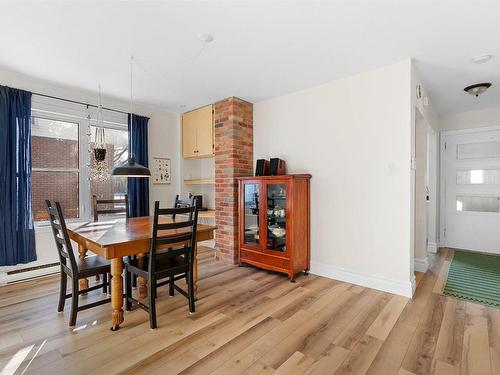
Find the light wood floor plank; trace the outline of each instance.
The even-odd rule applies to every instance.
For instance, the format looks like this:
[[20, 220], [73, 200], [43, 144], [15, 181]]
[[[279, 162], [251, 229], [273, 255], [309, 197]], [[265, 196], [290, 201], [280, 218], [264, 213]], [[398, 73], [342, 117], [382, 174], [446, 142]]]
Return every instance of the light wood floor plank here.
[[461, 375], [489, 375], [492, 373], [488, 333], [488, 324], [485, 307], [467, 302], [466, 305], [466, 317], [462, 358]]
[[[202, 253], [199, 262], [199, 292], [196, 315], [189, 315], [185, 298], [179, 294], [169, 299], [167, 288], [160, 288], [157, 301], [158, 330], [150, 331], [147, 313], [141, 310], [126, 312], [124, 325], [116, 333], [109, 330], [110, 307], [106, 305], [78, 313], [77, 327], [68, 327], [69, 303], [64, 313], [57, 315], [58, 277], [52, 276], [0, 287], [0, 370], [29, 374], [178, 374], [303, 374], [437, 375], [500, 374], [500, 310], [454, 299], [440, 294], [453, 252], [442, 248], [439, 254], [430, 256], [431, 265], [427, 274], [416, 273], [417, 289], [415, 297], [407, 302], [405, 298], [351, 284], [312, 275], [298, 277], [296, 283], [290, 283], [285, 276], [251, 267], [237, 267], [215, 259], [210, 251]], [[97, 291], [82, 299], [90, 301], [106, 297]]]
[[413, 337], [401, 367], [416, 374], [428, 374], [431, 368], [432, 360], [436, 345], [439, 332], [443, 318], [444, 310], [444, 305], [446, 301], [446, 297], [435, 294], [432, 294], [423, 313], [423, 317]]
[[339, 375], [349, 374], [356, 375], [362, 375], [366, 373], [383, 344], [383, 341], [370, 336], [365, 336], [358, 342], [357, 342], [353, 349], [349, 354], [341, 366], [334, 374]]
[[460, 371], [459, 367], [456, 367], [447, 363], [443, 362], [439, 360], [435, 360], [432, 369], [431, 374], [434, 375], [460, 375]]
[[460, 300], [449, 298], [446, 302], [445, 310], [434, 355], [434, 359], [435, 359], [455, 367], [460, 366], [462, 354], [462, 348], [464, 339], [465, 317], [465, 302]]
[[315, 362], [315, 358], [305, 355], [298, 351], [297, 351], [291, 356], [280, 366], [277, 369], [273, 374], [278, 375], [298, 375], [303, 374], [305, 370], [309, 367]]
[[400, 296], [392, 296], [391, 300], [387, 304], [380, 313], [376, 319], [368, 329], [366, 333], [371, 336], [372, 336], [381, 340], [385, 340], [388, 336], [406, 305], [408, 301], [408, 298]]

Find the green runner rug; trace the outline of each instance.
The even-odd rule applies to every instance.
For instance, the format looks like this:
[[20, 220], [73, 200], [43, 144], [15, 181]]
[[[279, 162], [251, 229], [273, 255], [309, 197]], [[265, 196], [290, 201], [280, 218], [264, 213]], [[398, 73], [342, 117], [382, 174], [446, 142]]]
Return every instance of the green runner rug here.
[[443, 294], [494, 307], [500, 308], [500, 256], [455, 250], [453, 258], [450, 266], [446, 283]]

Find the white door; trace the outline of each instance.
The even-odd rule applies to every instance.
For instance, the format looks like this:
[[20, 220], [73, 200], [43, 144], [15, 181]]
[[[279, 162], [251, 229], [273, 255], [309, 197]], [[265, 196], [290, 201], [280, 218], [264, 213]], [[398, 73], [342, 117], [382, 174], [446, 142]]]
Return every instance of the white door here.
[[483, 131], [444, 134], [444, 168], [442, 176], [445, 180], [445, 211], [443, 237], [447, 247], [487, 252], [500, 254], [500, 130], [487, 130]]

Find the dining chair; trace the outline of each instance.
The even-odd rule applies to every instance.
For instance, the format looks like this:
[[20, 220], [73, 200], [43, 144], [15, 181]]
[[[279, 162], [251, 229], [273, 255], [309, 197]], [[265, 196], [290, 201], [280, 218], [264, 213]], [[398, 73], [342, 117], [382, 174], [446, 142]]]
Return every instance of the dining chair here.
[[[179, 195], [176, 195], [173, 208], [177, 208], [192, 207], [192, 206], [196, 207], [196, 199], [197, 198], [193, 197], [186, 199], [179, 199]], [[172, 214], [172, 219], [175, 220], [176, 216], [176, 212]]]
[[[125, 265], [126, 275], [126, 311], [130, 310], [133, 303], [149, 313], [150, 321], [150, 326], [153, 330], [157, 327], [156, 316], [156, 302], [157, 288], [169, 284], [169, 295], [173, 296], [176, 290], [188, 299], [190, 313], [195, 313], [193, 266], [195, 253], [198, 213], [195, 206], [167, 208], [159, 209], [159, 201], [155, 201], [155, 205], [152, 234], [152, 239], [149, 253], [144, 262], [133, 260]], [[148, 295], [148, 306], [132, 297], [131, 275], [141, 276], [147, 280], [150, 289]], [[160, 223], [160, 216], [180, 215], [187, 220], [164, 223]], [[187, 292], [175, 284], [176, 280], [187, 279]], [[170, 231], [169, 235], [164, 233], [164, 231]], [[166, 281], [158, 282], [166, 277]], [[159, 252], [166, 249], [169, 251]]]
[[[126, 217], [129, 218], [129, 208], [128, 195], [126, 195], [121, 199], [99, 199], [93, 194], [92, 199], [93, 213], [94, 221], [99, 221], [99, 215], [114, 214], [121, 213], [125, 213]], [[112, 208], [100, 208], [101, 205], [112, 206]]]
[[[60, 288], [58, 308], [58, 312], [64, 311], [65, 300], [71, 298], [72, 302], [71, 306], [70, 321], [69, 326], [75, 326], [78, 312], [110, 302], [110, 298], [79, 306], [79, 296], [91, 291], [102, 288], [102, 293], [107, 293], [109, 283], [107, 276], [110, 272], [110, 262], [97, 256], [92, 256], [77, 260], [74, 254], [71, 242], [69, 238], [63, 213], [59, 202], [55, 202], [55, 206], [48, 200], [46, 200], [50, 223], [54, 237], [59, 257], [61, 269]], [[78, 281], [90, 277], [102, 274], [103, 283], [79, 291]], [[66, 294], [68, 275], [72, 280], [72, 293]]]
[[[93, 217], [96, 223], [99, 219], [99, 215], [104, 215], [125, 213], [125, 217], [129, 219], [129, 205], [128, 196], [126, 193], [123, 198], [119, 199], [97, 199], [96, 195], [92, 195]], [[133, 280], [133, 287], [137, 287], [137, 280], [135, 277]], [[96, 281], [99, 281], [100, 276], [96, 274]], [[129, 261], [136, 256], [128, 256]], [[103, 206], [104, 204], [106, 208], [99, 208]], [[112, 208], [108, 208], [111, 204]]]

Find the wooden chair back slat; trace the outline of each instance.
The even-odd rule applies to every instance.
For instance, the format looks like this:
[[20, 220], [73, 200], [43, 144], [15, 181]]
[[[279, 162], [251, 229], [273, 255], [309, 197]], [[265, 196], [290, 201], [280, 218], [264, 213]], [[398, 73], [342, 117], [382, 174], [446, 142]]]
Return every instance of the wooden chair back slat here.
[[[159, 209], [159, 201], [156, 201], [155, 204], [152, 239], [149, 257], [149, 270], [154, 274], [156, 267], [156, 260], [158, 256], [165, 257], [173, 257], [182, 253], [185, 257], [185, 260], [191, 270], [192, 270], [194, 258], [194, 251], [196, 243], [196, 234], [198, 214], [195, 204], [189, 207], [182, 207], [170, 209]], [[159, 224], [159, 212], [168, 212], [167, 214], [175, 215], [181, 213], [188, 214], [186, 220], [173, 223], [163, 224]], [[160, 253], [157, 251], [164, 249], [165, 245], [182, 243], [185, 243], [181, 249], [171, 250]], [[162, 231], [175, 229], [186, 228], [188, 229], [174, 235], [162, 233]]]
[[61, 265], [68, 267], [72, 271], [75, 276], [78, 272], [78, 270], [76, 261], [72, 246], [68, 233], [62, 209], [59, 202], [55, 202], [55, 206], [48, 200], [46, 200], [47, 209], [49, 214], [49, 218]]
[[[193, 206], [196, 207], [196, 198], [193, 197], [188, 199], [179, 199], [179, 195], [176, 195], [174, 203], [174, 209], [182, 208], [186, 208], [188, 209]], [[172, 215], [172, 219], [175, 220], [177, 214], [184, 214], [187, 212], [178, 211], [177, 212], [163, 213], [159, 214], [162, 215]], [[164, 210], [173, 210], [171, 209], [161, 209]]]
[[[99, 215], [114, 214], [121, 213], [125, 213], [127, 219], [129, 216], [129, 210], [128, 195], [125, 195], [123, 199], [99, 199], [94, 195], [92, 196], [93, 216], [95, 222], [99, 221]], [[113, 205], [113, 208], [106, 208], [100, 209], [99, 206], [101, 205]], [[124, 205], [124, 207], [117, 207], [117, 205]]]
[[[182, 235], [178, 235], [174, 237], [158, 237], [156, 241], [157, 246], [161, 245], [181, 243], [189, 243], [191, 239], [191, 232]], [[186, 245], [184, 246], [188, 246], [190, 245]]]
[[168, 230], [184, 228], [192, 226], [193, 224], [192, 220], [189, 220], [181, 222], [166, 223], [158, 224], [157, 230], [161, 231], [162, 230]]
[[98, 204], [126, 204], [127, 200], [128, 199], [125, 198], [121, 199], [98, 199]]

